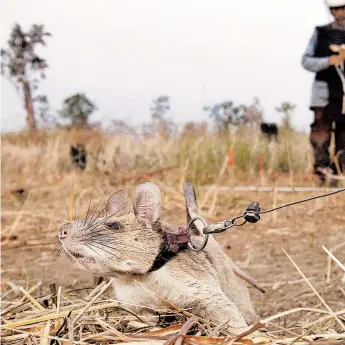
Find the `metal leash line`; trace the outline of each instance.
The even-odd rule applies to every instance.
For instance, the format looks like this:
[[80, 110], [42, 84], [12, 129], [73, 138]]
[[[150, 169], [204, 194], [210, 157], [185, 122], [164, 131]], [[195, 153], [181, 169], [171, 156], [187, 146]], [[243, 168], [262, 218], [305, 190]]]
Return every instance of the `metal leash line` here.
[[315, 200], [320, 198], [332, 195], [343, 192], [345, 191], [345, 188], [343, 188], [343, 189], [325, 194], [317, 196], [312, 197], [295, 202], [290, 203], [274, 208], [270, 210], [262, 211], [259, 212], [259, 214], [266, 214], [280, 209], [295, 205], [309, 201]]
[[[339, 190], [316, 196], [290, 203], [268, 210], [261, 211], [258, 202], [254, 201], [249, 205], [245, 212], [241, 215], [233, 218], [233, 219], [211, 224], [208, 224], [203, 220], [205, 226], [203, 230], [204, 235], [208, 235], [214, 233], [221, 233], [233, 227], [237, 226], [244, 226], [247, 222], [251, 223], [255, 223], [259, 221], [261, 214], [267, 214], [281, 209], [299, 204], [310, 201], [325, 197], [343, 192], [345, 192], [345, 188]], [[244, 217], [244, 221], [238, 225], [238, 220]], [[198, 217], [192, 220], [194, 222]], [[192, 224], [190, 222], [189, 226]], [[204, 245], [202, 249], [205, 247]]]

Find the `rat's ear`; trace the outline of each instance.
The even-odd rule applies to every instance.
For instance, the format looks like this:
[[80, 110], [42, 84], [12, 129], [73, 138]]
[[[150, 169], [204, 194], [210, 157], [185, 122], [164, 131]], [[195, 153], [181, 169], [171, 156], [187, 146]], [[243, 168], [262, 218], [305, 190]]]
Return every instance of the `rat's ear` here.
[[133, 204], [134, 212], [138, 220], [142, 222], [148, 226], [157, 221], [161, 214], [161, 202], [160, 191], [158, 187], [154, 184], [149, 182], [140, 185], [135, 189], [133, 200]]
[[128, 195], [126, 190], [121, 188], [112, 193], [109, 198], [106, 205], [106, 211], [108, 215], [114, 215], [118, 216], [124, 213], [125, 213], [127, 204]]

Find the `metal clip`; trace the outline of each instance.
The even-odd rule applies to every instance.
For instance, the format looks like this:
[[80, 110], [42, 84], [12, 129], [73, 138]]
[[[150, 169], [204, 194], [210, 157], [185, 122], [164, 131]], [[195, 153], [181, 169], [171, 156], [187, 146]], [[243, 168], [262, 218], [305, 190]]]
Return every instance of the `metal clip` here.
[[226, 220], [222, 222], [219, 222], [207, 225], [203, 230], [203, 233], [206, 234], [217, 233], [221, 233], [225, 231], [230, 228], [236, 224], [236, 222], [227, 220]]

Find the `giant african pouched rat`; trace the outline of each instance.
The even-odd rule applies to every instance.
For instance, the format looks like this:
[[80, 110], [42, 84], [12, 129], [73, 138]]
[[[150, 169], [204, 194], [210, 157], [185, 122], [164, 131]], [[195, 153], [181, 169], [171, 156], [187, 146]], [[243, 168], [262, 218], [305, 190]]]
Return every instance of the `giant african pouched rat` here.
[[[200, 317], [220, 323], [226, 323], [233, 328], [245, 327], [254, 322], [255, 314], [247, 287], [233, 272], [233, 263], [211, 235], [205, 250], [196, 253], [182, 247], [175, 253], [166, 253], [166, 235], [178, 232], [178, 228], [164, 223], [161, 217], [161, 201], [159, 188], [151, 182], [140, 184], [135, 190], [133, 200], [133, 210], [126, 212], [127, 200], [127, 192], [123, 189], [116, 190], [108, 200], [106, 205], [107, 217], [89, 220], [72, 221], [61, 226], [57, 232], [63, 249], [77, 264], [81, 268], [95, 275], [113, 277], [115, 298], [128, 308], [143, 315], [150, 315], [150, 308], [159, 309], [166, 307], [158, 295], [183, 309], [187, 308]], [[200, 245], [202, 238], [199, 234], [191, 233], [193, 243]]]

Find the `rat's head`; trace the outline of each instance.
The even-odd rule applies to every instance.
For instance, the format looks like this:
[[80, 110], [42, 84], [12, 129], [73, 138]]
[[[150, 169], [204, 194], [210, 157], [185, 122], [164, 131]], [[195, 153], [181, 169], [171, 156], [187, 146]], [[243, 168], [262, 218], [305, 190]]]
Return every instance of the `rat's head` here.
[[135, 189], [133, 200], [133, 211], [124, 212], [128, 205], [127, 192], [123, 189], [116, 190], [109, 198], [106, 205], [106, 217], [89, 220], [72, 221], [61, 226], [58, 231], [58, 235], [62, 248], [77, 264], [80, 268], [97, 275], [115, 275], [120, 273], [135, 274], [142, 274], [148, 272], [159, 252], [162, 241], [162, 236], [159, 225], [159, 220], [161, 211], [160, 202], [160, 192], [157, 186], [149, 182], [140, 185]]

